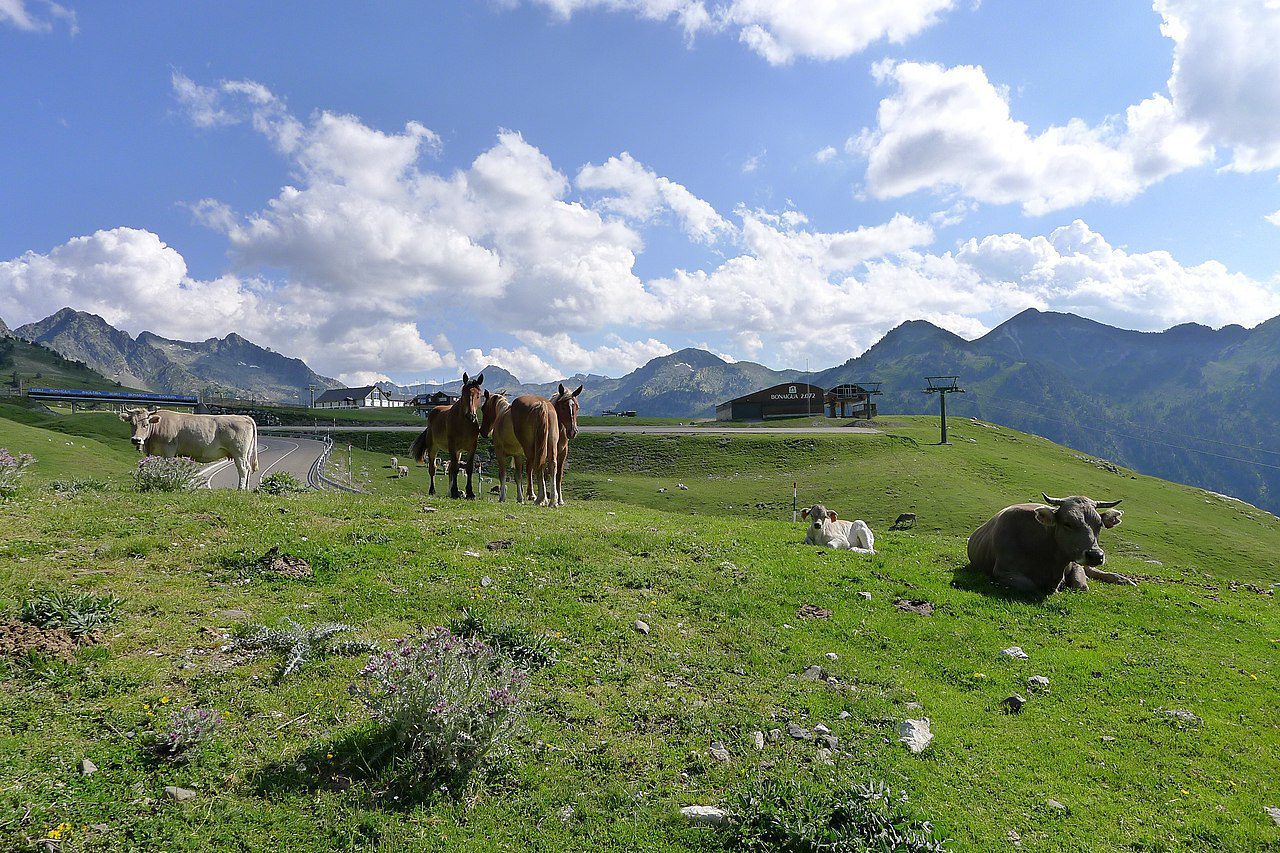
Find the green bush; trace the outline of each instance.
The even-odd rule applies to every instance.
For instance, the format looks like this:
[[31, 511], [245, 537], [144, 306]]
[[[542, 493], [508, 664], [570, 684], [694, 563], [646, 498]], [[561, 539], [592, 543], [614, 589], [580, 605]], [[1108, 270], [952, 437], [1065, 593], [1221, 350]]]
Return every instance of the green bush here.
[[94, 492], [106, 490], [108, 484], [101, 480], [85, 478], [73, 478], [71, 479], [57, 479], [49, 482], [46, 487], [53, 493], [69, 497], [73, 497], [86, 492]]
[[281, 471], [277, 471], [262, 478], [257, 491], [272, 495], [283, 495], [304, 492], [308, 487], [291, 474]]
[[946, 849], [945, 842], [937, 837], [931, 824], [914, 816], [908, 808], [906, 794], [894, 795], [887, 785], [876, 781], [856, 785], [832, 776], [817, 782], [786, 777], [755, 780], [739, 791], [730, 809], [734, 817], [729, 829], [730, 848], [757, 853], [875, 853], [900, 850], [904, 853], [939, 853]]
[[109, 595], [99, 596], [88, 593], [69, 595], [58, 592], [47, 592], [27, 600], [23, 603], [19, 616], [22, 621], [43, 628], [63, 628], [76, 637], [92, 633], [117, 619], [116, 610], [121, 601]]

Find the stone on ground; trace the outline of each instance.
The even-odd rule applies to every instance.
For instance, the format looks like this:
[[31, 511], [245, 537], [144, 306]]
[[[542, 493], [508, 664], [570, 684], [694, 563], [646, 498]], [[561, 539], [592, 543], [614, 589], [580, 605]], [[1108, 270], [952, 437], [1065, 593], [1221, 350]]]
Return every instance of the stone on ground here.
[[918, 754], [924, 750], [933, 739], [929, 718], [915, 720], [906, 720], [899, 724], [897, 732], [900, 741], [914, 754]]

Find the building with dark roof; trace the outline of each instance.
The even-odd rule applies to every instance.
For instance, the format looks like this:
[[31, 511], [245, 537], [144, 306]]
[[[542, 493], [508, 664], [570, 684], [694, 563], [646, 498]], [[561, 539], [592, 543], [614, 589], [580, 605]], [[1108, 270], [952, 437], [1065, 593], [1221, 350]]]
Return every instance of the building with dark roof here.
[[772, 418], [803, 416], [809, 414], [823, 415], [824, 411], [824, 389], [806, 382], [785, 383], [758, 391], [717, 405], [716, 420], [760, 420]]
[[377, 385], [354, 388], [329, 389], [315, 399], [313, 407], [317, 409], [348, 409], [404, 406], [403, 401], [396, 400], [387, 392]]

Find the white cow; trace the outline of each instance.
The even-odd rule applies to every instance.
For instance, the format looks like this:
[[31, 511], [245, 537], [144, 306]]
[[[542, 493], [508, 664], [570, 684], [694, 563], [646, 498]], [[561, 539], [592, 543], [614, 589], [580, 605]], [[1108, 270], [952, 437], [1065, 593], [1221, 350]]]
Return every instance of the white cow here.
[[238, 489], [249, 489], [250, 473], [259, 469], [258, 458], [257, 425], [251, 417], [239, 415], [206, 415], [182, 413], [166, 410], [126, 409], [119, 417], [132, 426], [131, 442], [145, 455], [171, 458], [183, 455], [201, 463], [232, 459], [239, 474]]
[[390, 468], [397, 471], [400, 467], [398, 458], [393, 455], [390, 459]]
[[816, 505], [802, 511], [801, 518], [812, 519], [805, 540], [806, 544], [815, 545], [870, 555], [874, 554], [874, 536], [870, 528], [863, 520], [847, 521], [840, 520], [836, 511], [827, 509], [824, 505]]
[[406, 478], [409, 474], [409, 470], [407, 466], [401, 466], [397, 465], [396, 468], [396, 473], [398, 478]]

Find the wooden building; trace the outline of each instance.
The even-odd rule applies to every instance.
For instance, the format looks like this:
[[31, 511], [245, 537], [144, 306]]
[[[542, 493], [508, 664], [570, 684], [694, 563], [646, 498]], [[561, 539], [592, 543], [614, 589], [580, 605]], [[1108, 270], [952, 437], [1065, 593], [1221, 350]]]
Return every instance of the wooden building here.
[[823, 414], [824, 390], [820, 387], [800, 382], [777, 385], [716, 405], [716, 419], [724, 421], [755, 420]]

